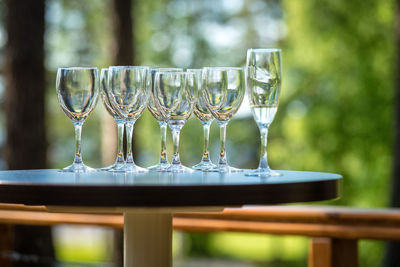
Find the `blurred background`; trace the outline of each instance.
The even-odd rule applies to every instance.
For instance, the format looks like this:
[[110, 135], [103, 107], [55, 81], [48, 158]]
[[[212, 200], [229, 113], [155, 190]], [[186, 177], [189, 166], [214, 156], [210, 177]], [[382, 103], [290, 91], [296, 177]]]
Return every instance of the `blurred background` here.
[[[0, 114], [0, 148], [3, 152], [0, 160], [2, 169], [41, 168], [60, 168], [68, 165], [73, 161], [74, 147], [73, 125], [59, 107], [55, 90], [55, 76], [58, 67], [78, 66], [143, 65], [167, 67], [200, 68], [204, 66], [245, 66], [246, 49], [278, 47], [282, 49], [283, 67], [283, 87], [277, 115], [270, 129], [268, 149], [270, 164], [274, 169], [320, 171], [340, 173], [345, 178], [342, 199], [318, 204], [341, 205], [360, 207], [387, 207], [394, 203], [390, 194], [400, 195], [392, 179], [395, 129], [395, 99], [397, 58], [396, 25], [397, 8], [395, 0], [305, 0], [301, 1], [285, 0], [107, 0], [103, 1], [49, 0], [44, 1], [2, 0], [0, 4], [0, 98], [2, 110]], [[178, 265], [190, 266], [307, 266], [307, 239], [299, 237], [280, 237], [246, 234], [186, 234], [175, 232], [174, 237], [174, 254]], [[113, 266], [115, 233], [110, 229], [62, 226], [51, 229], [55, 257], [60, 266]], [[99, 101], [98, 105], [83, 127], [82, 151], [85, 162], [92, 167], [106, 166], [115, 160], [116, 126]], [[245, 100], [241, 109], [228, 125], [227, 132], [228, 161], [236, 168], [257, 168], [259, 154], [259, 133]], [[134, 126], [134, 151], [136, 163], [147, 168], [159, 160], [160, 136], [157, 121], [146, 111]], [[181, 161], [188, 167], [200, 162], [203, 138], [200, 122], [193, 116], [184, 126], [181, 136]], [[384, 255], [384, 243], [363, 240], [360, 244], [360, 266], [380, 266]], [[211, 129], [210, 144], [211, 158], [216, 161], [219, 144], [218, 126], [214, 123]], [[169, 134], [169, 158], [171, 149], [171, 138]]]

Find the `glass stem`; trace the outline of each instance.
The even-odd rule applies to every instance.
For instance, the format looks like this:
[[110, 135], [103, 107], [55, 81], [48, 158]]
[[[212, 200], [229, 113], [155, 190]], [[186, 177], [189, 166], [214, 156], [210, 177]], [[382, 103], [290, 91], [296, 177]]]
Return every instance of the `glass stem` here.
[[269, 169], [267, 158], [267, 145], [268, 131], [268, 127], [260, 127], [261, 145], [261, 153], [260, 158], [259, 169]]
[[75, 138], [76, 148], [74, 162], [73, 164], [82, 164], [81, 147], [81, 135], [83, 122], [74, 122], [75, 134]]
[[172, 164], [175, 165], [179, 165], [181, 164], [179, 156], [179, 139], [180, 135], [181, 127], [177, 127], [175, 126], [170, 130], [172, 131], [173, 145], [173, 153]]
[[220, 130], [220, 150], [219, 161], [218, 165], [221, 166], [225, 166], [227, 165], [226, 150], [226, 130], [227, 122], [219, 122]]
[[161, 121], [157, 122], [159, 123], [161, 134], [161, 151], [159, 164], [168, 164], [167, 155], [166, 144], [167, 126], [166, 122]]
[[116, 163], [119, 164], [123, 164], [124, 162], [123, 143], [123, 138], [125, 122], [124, 120], [116, 120], [117, 125], [118, 143], [117, 152], [117, 156]]
[[126, 163], [129, 164], [134, 164], [132, 149], [132, 140], [134, 125], [135, 122], [130, 120], [131, 121], [126, 121], [125, 127], [126, 127], [127, 148], [127, 152]]
[[209, 155], [208, 147], [209, 145], [209, 134], [211, 122], [207, 121], [202, 121], [203, 128], [204, 140], [203, 153], [202, 162], [210, 162]]

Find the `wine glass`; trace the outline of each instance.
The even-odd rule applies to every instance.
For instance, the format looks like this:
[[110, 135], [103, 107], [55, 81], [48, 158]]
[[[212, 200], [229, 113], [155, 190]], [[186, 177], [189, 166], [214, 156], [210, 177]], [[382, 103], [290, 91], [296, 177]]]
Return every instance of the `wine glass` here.
[[166, 170], [175, 173], [188, 173], [193, 172], [193, 170], [181, 164], [179, 156], [179, 143], [180, 131], [190, 116], [193, 108], [194, 98], [192, 92], [197, 89], [197, 83], [196, 78], [193, 73], [181, 72], [157, 72], [155, 78], [155, 89], [153, 93], [154, 101], [161, 114], [165, 117], [172, 133], [173, 141], [173, 156], [171, 166]]
[[258, 176], [262, 177], [275, 176], [279, 176], [279, 173], [270, 169], [267, 159], [267, 143], [268, 129], [274, 118], [277, 111], [278, 102], [281, 88], [281, 49], [249, 49], [247, 52], [247, 91], [253, 116], [259, 128], [261, 137], [261, 158], [258, 168], [247, 173], [244, 175], [251, 176]]
[[100, 94], [104, 105], [107, 111], [114, 119], [117, 125], [118, 140], [117, 153], [115, 163], [109, 166], [103, 168], [100, 170], [115, 171], [123, 167], [125, 164], [123, 149], [123, 138], [125, 121], [123, 117], [119, 115], [111, 104], [110, 100], [110, 96], [108, 88], [108, 68], [102, 68], [100, 75], [100, 89], [101, 87]]
[[191, 72], [195, 75], [199, 82], [198, 89], [199, 87], [199, 94], [196, 103], [195, 103], [193, 112], [200, 121], [203, 127], [203, 136], [204, 140], [203, 144], [203, 153], [202, 157], [201, 162], [193, 166], [192, 165], [192, 169], [203, 171], [211, 169], [217, 167], [212, 162], [210, 158], [208, 149], [209, 141], [209, 135], [210, 127], [214, 119], [211, 113], [208, 109], [204, 102], [203, 98], [201, 96], [201, 89], [202, 91], [201, 81], [202, 69], [187, 69], [187, 72]]
[[226, 172], [239, 172], [243, 170], [229, 166], [227, 161], [225, 144], [226, 136], [226, 127], [229, 121], [238, 110], [243, 100], [245, 88], [245, 77], [243, 68], [225, 67], [208, 67], [203, 68], [202, 77], [202, 96], [205, 104], [218, 123], [220, 128], [220, 152], [218, 166], [207, 170], [207, 171]]
[[109, 66], [108, 82], [110, 101], [115, 110], [125, 121], [127, 144], [127, 151], [126, 162], [124, 166], [115, 170], [116, 171], [140, 173], [138, 172], [147, 172], [147, 169], [137, 166], [133, 160], [132, 145], [132, 136], [135, 122], [139, 118], [146, 107], [148, 98], [148, 95], [147, 91], [151, 84], [149, 72], [149, 67], [139, 66]]
[[164, 118], [155, 105], [153, 101], [154, 82], [156, 71], [169, 72], [181, 72], [184, 70], [181, 68], [152, 68], [151, 71], [152, 87], [150, 91], [150, 95], [147, 107], [150, 112], [157, 121], [159, 125], [161, 133], [161, 151], [160, 156], [159, 163], [155, 165], [147, 168], [152, 171], [165, 171], [170, 165], [167, 158], [166, 141], [167, 125], [166, 118]]
[[74, 162], [69, 166], [60, 170], [64, 172], [84, 172], [95, 171], [95, 169], [89, 167], [84, 164], [82, 160], [81, 149], [81, 136], [82, 126], [85, 120], [93, 110], [96, 104], [98, 95], [98, 88], [99, 80], [98, 69], [94, 67], [74, 67], [70, 68], [59, 68], [57, 73], [56, 84], [56, 89], [58, 97], [58, 100], [64, 113], [72, 120], [75, 130], [75, 136], [76, 148]]

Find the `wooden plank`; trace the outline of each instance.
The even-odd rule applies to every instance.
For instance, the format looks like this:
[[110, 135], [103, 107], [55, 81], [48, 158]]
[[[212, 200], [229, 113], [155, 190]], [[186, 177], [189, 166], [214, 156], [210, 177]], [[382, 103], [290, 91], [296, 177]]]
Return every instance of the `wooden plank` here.
[[[400, 209], [362, 209], [342, 207], [318, 206], [248, 206], [241, 208], [228, 208], [221, 212], [206, 212], [184, 213], [175, 213], [174, 218], [190, 218], [211, 219], [232, 220], [249, 221], [272, 222], [290, 222], [330, 224], [363, 225], [394, 226], [400, 227]], [[0, 210], [15, 210], [38, 211], [46, 211], [46, 206], [29, 206], [18, 204], [4, 204], [0, 203]]]
[[44, 206], [32, 206], [20, 204], [12, 204], [0, 203], [0, 210], [17, 210], [34, 211], [47, 211], [46, 207]]
[[222, 231], [233, 232], [240, 232], [259, 233], [283, 235], [297, 235], [315, 237], [326, 237], [350, 239], [364, 239], [387, 240], [400, 240], [400, 228], [396, 227], [363, 226], [351, 225], [326, 225], [318, 224], [296, 223], [266, 222], [260, 222], [225, 220], [200, 219], [178, 218], [174, 218], [174, 228], [178, 230], [200, 232], [218, 232]]
[[123, 217], [119, 215], [86, 214], [54, 213], [42, 212], [20, 211], [0, 210], [0, 223], [5, 224], [14, 224], [37, 225], [48, 225], [67, 224], [90, 225], [110, 227], [117, 228], [123, 228]]
[[12, 239], [13, 241], [12, 232], [12, 226], [7, 224], [1, 225], [0, 223], [0, 237], [1, 235], [0, 242], [0, 266], [5, 267], [11, 267], [12, 265], [9, 255], [13, 248]]
[[[184, 231], [203, 232], [218, 232], [222, 231], [258, 233], [284, 235], [298, 235], [314, 237], [326, 237], [352, 239], [400, 240], [400, 227], [394, 227], [367, 226], [349, 225], [300, 223], [264, 222], [241, 221], [233, 220], [200, 219], [194, 218], [179, 218], [175, 217], [173, 221], [175, 229]], [[58, 224], [70, 224], [93, 225], [118, 228], [122, 228], [123, 224], [123, 219], [121, 215], [88, 214], [55, 213], [22, 211], [0, 210], [0, 223], [7, 224], [55, 225]]]
[[382, 225], [395, 225], [400, 226], [400, 209], [363, 209], [343, 207], [317, 206], [246, 206], [242, 208], [227, 208], [221, 213], [185, 213], [175, 214], [175, 217], [186, 218], [199, 218], [237, 220], [262, 221], [275, 221], [294, 222], [338, 224], [342, 224], [373, 225], [377, 224]]
[[[174, 227], [179, 230], [204, 232], [231, 231], [272, 234], [297, 235], [301, 235], [313, 237], [329, 237], [334, 238], [357, 239], [400, 240], [400, 225], [396, 224], [398, 215], [397, 211], [380, 212], [386, 219], [386, 221], [372, 223], [362, 223], [356, 224], [355, 221], [344, 221], [340, 223], [323, 220], [316, 221], [312, 219], [308, 221], [300, 214], [301, 210], [306, 210], [305, 213], [311, 214], [313, 208], [300, 208], [292, 213], [296, 214], [291, 218], [287, 216], [287, 220], [282, 221], [277, 219], [272, 215], [270, 220], [267, 216], [269, 214], [278, 214], [279, 219], [284, 210], [288, 210], [286, 207], [272, 208], [262, 208], [227, 209], [222, 212], [212, 213], [178, 213], [174, 215]], [[122, 228], [123, 220], [122, 215], [116, 214], [96, 214], [74, 213], [50, 213], [43, 211], [46, 208], [42, 206], [6, 205], [0, 205], [0, 222], [4, 224], [24, 224], [43, 225], [66, 224], [76, 224], [106, 226], [117, 228]], [[367, 214], [367, 210], [363, 212], [358, 212], [364, 220], [371, 222]], [[341, 213], [349, 218], [356, 215], [350, 215], [352, 209]], [[315, 217], [322, 212], [318, 207], [314, 212]], [[294, 208], [290, 206], [289, 210]]]
[[358, 240], [340, 239], [332, 238], [313, 238], [310, 243], [309, 256], [309, 267], [358, 267]]
[[332, 266], [349, 267], [357, 267], [358, 265], [358, 244], [357, 240], [334, 239], [332, 241]]
[[335, 267], [331, 265], [332, 260], [332, 248], [331, 239], [329, 238], [312, 238], [310, 241], [309, 245], [308, 266], [309, 267]]

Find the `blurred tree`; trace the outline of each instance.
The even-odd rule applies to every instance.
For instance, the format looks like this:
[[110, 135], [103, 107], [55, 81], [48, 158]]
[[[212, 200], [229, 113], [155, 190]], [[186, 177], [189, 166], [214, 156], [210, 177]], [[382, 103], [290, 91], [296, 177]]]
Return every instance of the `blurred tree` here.
[[6, 19], [6, 25], [8, 37], [5, 53], [5, 61], [4, 72], [6, 84], [5, 105], [7, 137], [5, 148], [5, 158], [8, 169], [37, 169], [46, 167], [46, 158], [47, 144], [45, 128], [45, 89], [44, 66], [44, 1], [40, 1], [33, 3], [22, 1], [7, 1], [8, 11]]
[[[395, 9], [396, 25], [396, 32], [395, 30], [396, 38], [396, 64], [396, 88], [395, 99], [396, 103], [395, 112], [394, 137], [394, 141], [393, 148], [394, 152], [392, 181], [390, 185], [391, 198], [390, 203], [391, 207], [400, 208], [400, 1], [398, 0], [396, 2], [397, 4]], [[389, 267], [393, 267], [400, 266], [400, 242], [396, 242], [392, 241], [387, 243], [386, 248], [386, 252], [384, 260], [384, 266]]]
[[[114, 41], [113, 46], [113, 65], [120, 65], [125, 66], [130, 65], [134, 65], [135, 60], [134, 55], [135, 55], [134, 50], [135, 47], [133, 42], [134, 38], [133, 32], [134, 30], [134, 24], [132, 18], [132, 13], [135, 8], [131, 7], [135, 4], [136, 0], [112, 0]], [[123, 234], [122, 230], [115, 230], [114, 237], [114, 258], [116, 266], [123, 266]], [[132, 142], [134, 151], [134, 155], [136, 154], [135, 135]], [[108, 136], [107, 138], [112, 138], [116, 141], [116, 133], [112, 136]], [[108, 124], [115, 129], [116, 128], [115, 123]], [[115, 158], [115, 149], [113, 154]], [[124, 137], [125, 141], [126, 137]]]
[[340, 172], [345, 178], [344, 193], [339, 203], [356, 206], [385, 206], [388, 202], [387, 188], [391, 171], [391, 157], [393, 118], [394, 52], [393, 1], [350, 1], [309, 0], [303, 3], [292, 1], [283, 1], [288, 31], [283, 53], [284, 63], [284, 87], [282, 100], [276, 121], [283, 137], [270, 144], [273, 151], [280, 147], [287, 147], [284, 151], [277, 152], [280, 161], [287, 168]]
[[[132, 28], [133, 30], [132, 9], [132, 0], [112, 0], [110, 2], [112, 9], [113, 40], [111, 49], [112, 53], [112, 65], [117, 65], [124, 66], [133, 65], [134, 59], [134, 50]], [[111, 164], [115, 161], [116, 149], [116, 142], [117, 138], [115, 121], [109, 116], [105, 116], [102, 121], [102, 161], [105, 166]], [[124, 138], [126, 144], [126, 135]]]
[[[274, 127], [279, 127], [280, 136], [270, 143], [272, 153], [283, 168], [336, 172], [344, 175], [343, 197], [334, 203], [344, 205], [364, 207], [387, 207], [389, 197], [388, 190], [392, 166], [393, 121], [395, 69], [394, 0], [375, 1], [371, 0], [336, 1], [322, 0], [292, 1], [282, 1], [286, 17], [287, 33], [283, 49], [284, 88], [282, 98]], [[382, 246], [363, 243], [360, 247], [360, 266], [378, 266], [383, 256]]]
[[[8, 169], [33, 169], [46, 168], [46, 155], [47, 145], [45, 129], [45, 92], [44, 59], [45, 1], [8, 0], [6, 3], [7, 7], [6, 23], [7, 39], [5, 54], [4, 72], [6, 83], [5, 105], [7, 136], [5, 147], [5, 158]], [[22, 256], [13, 266], [52, 266], [54, 259], [54, 251], [52, 243], [51, 229], [47, 227], [15, 226], [13, 238], [14, 250]]]
[[[113, 60], [113, 64], [120, 65], [133, 65], [135, 61], [134, 45], [133, 40], [134, 40], [133, 35], [134, 24], [132, 19], [132, 0], [112, 0], [113, 12], [113, 22], [114, 44], [113, 53], [114, 57]], [[137, 2], [134, 0], [133, 3]]]

